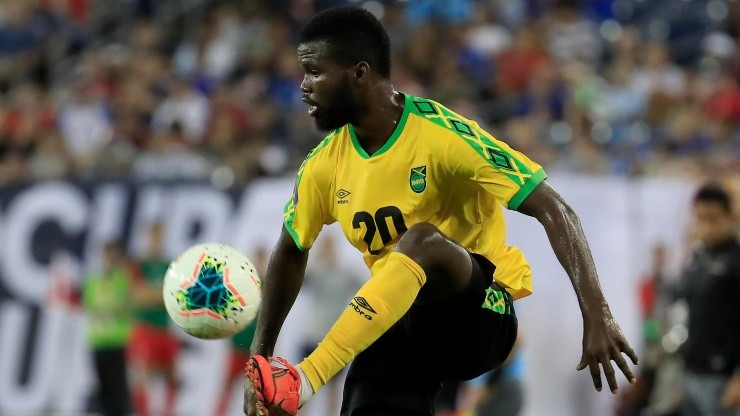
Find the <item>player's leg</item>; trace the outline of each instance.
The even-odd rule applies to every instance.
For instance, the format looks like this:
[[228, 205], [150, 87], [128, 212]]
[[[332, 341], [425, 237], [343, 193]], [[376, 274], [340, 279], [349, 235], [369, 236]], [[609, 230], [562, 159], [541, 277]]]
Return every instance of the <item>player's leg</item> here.
[[149, 330], [144, 325], [138, 324], [133, 330], [131, 336], [128, 353], [131, 370], [132, 398], [133, 406], [136, 414], [140, 416], [149, 416], [148, 388], [152, 374], [153, 351], [151, 347]]
[[125, 352], [123, 348], [116, 348], [111, 351], [111, 374], [112, 378], [109, 382], [112, 390], [111, 395], [111, 415], [125, 416], [131, 414], [131, 401], [128, 383], [127, 371], [125, 357]]
[[[366, 349], [394, 325], [415, 303], [419, 305], [430, 304], [454, 297], [469, 285], [473, 268], [471, 258], [465, 249], [449, 239], [431, 224], [422, 223], [413, 225], [398, 241], [395, 251], [388, 256], [385, 264], [358, 292], [349, 308], [343, 312], [317, 349], [299, 365], [302, 371], [285, 372], [283, 367], [290, 367], [288, 363], [271, 362], [259, 356], [253, 358], [249, 375], [257, 390], [259, 402], [268, 404], [279, 403], [290, 406], [294, 414], [301, 402], [283, 400], [292, 397], [287, 393], [297, 385], [301, 388], [300, 398], [304, 399], [323, 385], [334, 375], [344, 367], [359, 353]], [[284, 377], [287, 373], [299, 375], [303, 381], [293, 380], [296, 376]], [[262, 382], [269, 377], [272, 382]]]
[[150, 377], [150, 373], [146, 364], [140, 361], [132, 361], [132, 400], [133, 406], [137, 415], [145, 416], [149, 416], [148, 386]]
[[93, 352], [93, 361], [98, 381], [98, 401], [104, 414], [107, 415], [110, 413], [109, 407], [110, 397], [108, 382], [109, 377], [108, 373], [108, 367], [106, 350], [102, 349], [95, 349]]
[[389, 414], [416, 414], [430, 416], [435, 413], [435, 398], [441, 387], [441, 377], [437, 372], [437, 367], [428, 365], [427, 360], [419, 358], [423, 351], [419, 351], [414, 342], [409, 314], [407, 314], [385, 333], [373, 344], [357, 356], [350, 366], [345, 382], [341, 412], [341, 416], [354, 416], [358, 414]]
[[[471, 277], [466, 288], [455, 296], [440, 301], [435, 304], [423, 305], [414, 308], [409, 312], [416, 339], [421, 340], [429, 345], [427, 349], [435, 356], [446, 356], [442, 368], [443, 374], [446, 378], [456, 380], [470, 380], [500, 365], [508, 356], [516, 340], [518, 325], [511, 296], [493, 281], [495, 266], [485, 257], [472, 253], [470, 256], [472, 267]], [[440, 328], [444, 328], [444, 336], [440, 336]]]
[[[380, 414], [398, 412], [402, 414], [434, 414], [436, 396], [440, 389], [442, 376], [457, 379], [471, 378], [488, 370], [503, 361], [510, 350], [516, 335], [516, 323], [514, 315], [503, 315], [484, 307], [489, 289], [498, 287], [492, 281], [494, 266], [484, 258], [466, 253], [471, 266], [466, 286], [455, 295], [429, 302], [415, 304], [403, 318], [366, 350], [358, 355], [350, 368], [345, 387], [342, 416], [355, 416], [369, 409], [380, 409]], [[502, 303], [511, 306], [511, 298]], [[500, 312], [514, 311], [503, 307]]]
[[123, 349], [115, 348], [97, 350], [95, 353], [95, 363], [99, 378], [101, 395], [101, 402], [105, 416], [124, 416], [130, 413], [130, 399], [127, 381], [125, 359]]
[[177, 338], [174, 334], [170, 333], [168, 329], [160, 329], [158, 332], [158, 349], [159, 353], [158, 360], [161, 365], [162, 373], [164, 377], [166, 386], [165, 407], [165, 415], [170, 416], [175, 414], [174, 410], [178, 390], [180, 383], [176, 371], [177, 359], [179, 355], [179, 342]]
[[458, 397], [461, 386], [461, 382], [457, 380], [444, 379], [442, 383], [442, 388], [437, 397], [436, 403], [437, 411], [436, 413], [441, 416], [443, 415], [448, 416], [453, 415], [458, 405]]
[[477, 312], [485, 298], [486, 290], [493, 278], [493, 267], [484, 271], [464, 248], [448, 238], [435, 227], [427, 224], [418, 224], [411, 228], [399, 241], [396, 250], [407, 256], [424, 269], [427, 280], [409, 311], [389, 330], [368, 348], [357, 356], [349, 370], [346, 380], [342, 416], [348, 416], [376, 412], [380, 414], [434, 414], [436, 397], [441, 388], [444, 364], [448, 362], [474, 358], [457, 353], [458, 347], [441, 349], [454, 327], [466, 325], [467, 313]]

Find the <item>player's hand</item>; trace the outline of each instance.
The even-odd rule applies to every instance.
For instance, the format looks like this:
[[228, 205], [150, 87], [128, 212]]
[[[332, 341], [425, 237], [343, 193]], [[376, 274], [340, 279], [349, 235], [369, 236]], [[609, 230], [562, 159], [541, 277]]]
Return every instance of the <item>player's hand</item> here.
[[611, 315], [610, 313], [603, 317], [594, 319], [584, 319], [583, 354], [577, 370], [582, 370], [588, 366], [597, 392], [602, 390], [601, 370], [602, 366], [608, 385], [613, 394], [617, 392], [617, 383], [614, 370], [611, 361], [615, 362], [617, 366], [631, 383], [635, 383], [635, 378], [625, 359], [622, 354], [626, 354], [636, 366], [638, 362], [637, 356], [626, 340], [618, 325]]
[[729, 380], [722, 396], [722, 400], [721, 404], [724, 409], [731, 410], [736, 408], [740, 408], [740, 376], [735, 375]]

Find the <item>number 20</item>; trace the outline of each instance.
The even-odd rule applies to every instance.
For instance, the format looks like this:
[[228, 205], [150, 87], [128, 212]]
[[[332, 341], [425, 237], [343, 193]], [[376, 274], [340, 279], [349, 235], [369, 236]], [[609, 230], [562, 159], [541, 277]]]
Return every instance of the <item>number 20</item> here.
[[374, 250], [371, 247], [376, 231], [379, 232], [384, 248], [393, 238], [387, 224], [386, 219], [391, 217], [397, 236], [407, 231], [402, 212], [395, 206], [386, 206], [378, 209], [374, 216], [366, 211], [360, 211], [355, 213], [353, 217], [352, 224], [354, 229], [361, 229], [361, 224], [365, 224], [366, 230], [363, 240], [367, 245], [369, 253], [375, 255], [379, 254], [382, 249]]

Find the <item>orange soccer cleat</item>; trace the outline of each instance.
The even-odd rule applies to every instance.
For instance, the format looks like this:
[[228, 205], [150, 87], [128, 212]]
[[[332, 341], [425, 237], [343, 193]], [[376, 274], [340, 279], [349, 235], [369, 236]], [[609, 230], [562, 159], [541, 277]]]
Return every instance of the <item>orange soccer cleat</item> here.
[[256, 394], [258, 410], [265, 416], [269, 414], [267, 409], [276, 407], [291, 415], [296, 415], [299, 409], [299, 395], [301, 379], [297, 369], [281, 357], [265, 357], [258, 355], [254, 355], [247, 365], [246, 373], [252, 384]]

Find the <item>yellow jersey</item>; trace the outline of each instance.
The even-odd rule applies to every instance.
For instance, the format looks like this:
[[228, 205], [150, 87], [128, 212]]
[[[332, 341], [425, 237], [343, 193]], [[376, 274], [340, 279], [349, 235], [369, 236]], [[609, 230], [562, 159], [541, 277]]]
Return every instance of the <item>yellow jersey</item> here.
[[483, 255], [496, 266], [494, 279], [516, 299], [532, 293], [531, 269], [520, 250], [505, 244], [506, 231], [502, 206], [515, 210], [546, 176], [541, 166], [484, 131], [476, 122], [464, 118], [432, 100], [406, 95], [403, 113], [392, 135], [382, 148], [370, 156], [360, 145], [350, 123], [332, 132], [309, 153], [298, 172], [294, 191], [284, 210], [285, 227], [301, 250], [309, 250], [324, 225], [338, 221], [348, 241], [363, 254], [365, 262], [373, 275], [380, 269], [402, 233], [418, 222], [428, 222], [469, 251]]

